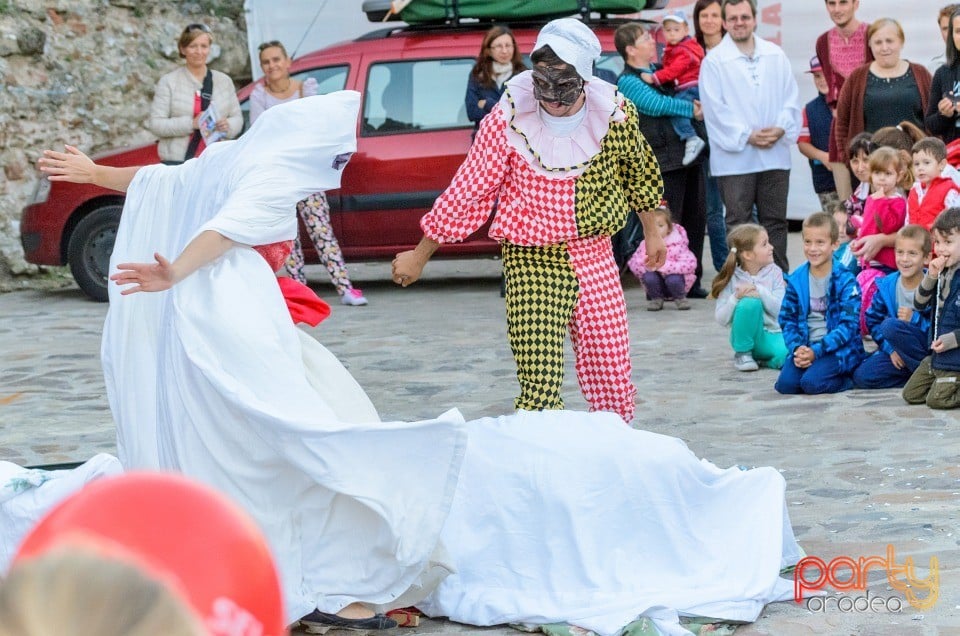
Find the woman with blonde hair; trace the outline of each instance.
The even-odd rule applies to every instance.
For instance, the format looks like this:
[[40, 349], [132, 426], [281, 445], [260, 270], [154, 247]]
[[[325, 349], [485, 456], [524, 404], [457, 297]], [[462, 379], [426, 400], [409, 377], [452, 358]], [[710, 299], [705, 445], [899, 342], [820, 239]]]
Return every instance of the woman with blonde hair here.
[[138, 567], [118, 559], [99, 555], [89, 550], [64, 549], [53, 550], [46, 555], [20, 562], [0, 585], [0, 636], [48, 636], [56, 633], [77, 636], [206, 636], [210, 633], [203, 627], [186, 602], [161, 581], [148, 575]]
[[845, 81], [838, 100], [831, 146], [830, 162], [849, 162], [845, 152], [851, 139], [861, 132], [875, 132], [883, 127], [894, 126], [906, 121], [922, 128], [931, 88], [931, 75], [924, 66], [902, 59], [901, 53], [905, 40], [904, 32], [899, 22], [891, 18], [881, 18], [872, 23], [867, 31], [867, 38], [874, 60], [855, 69]]
[[226, 74], [208, 68], [207, 63], [213, 41], [212, 31], [205, 24], [189, 24], [178, 39], [178, 51], [185, 64], [160, 78], [157, 84], [146, 127], [159, 138], [158, 154], [162, 162], [169, 164], [181, 163], [198, 155], [204, 150], [205, 143], [200, 130], [200, 117], [212, 104], [217, 114], [215, 131], [230, 139], [237, 137], [242, 130], [243, 119], [233, 82]]

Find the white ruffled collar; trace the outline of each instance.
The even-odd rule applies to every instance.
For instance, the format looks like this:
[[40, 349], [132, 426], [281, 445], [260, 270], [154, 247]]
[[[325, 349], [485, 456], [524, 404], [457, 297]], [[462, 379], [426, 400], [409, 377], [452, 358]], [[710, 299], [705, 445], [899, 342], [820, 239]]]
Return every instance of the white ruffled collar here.
[[584, 123], [567, 135], [557, 136], [545, 125], [540, 115], [540, 106], [533, 93], [532, 73], [527, 70], [511, 79], [500, 102], [508, 126], [506, 131], [508, 142], [537, 170], [553, 176], [569, 176], [561, 173], [581, 173], [600, 151], [602, 142], [609, 129], [610, 123], [625, 121], [626, 115], [621, 107], [623, 98], [614, 86], [595, 78], [584, 86], [586, 97]]

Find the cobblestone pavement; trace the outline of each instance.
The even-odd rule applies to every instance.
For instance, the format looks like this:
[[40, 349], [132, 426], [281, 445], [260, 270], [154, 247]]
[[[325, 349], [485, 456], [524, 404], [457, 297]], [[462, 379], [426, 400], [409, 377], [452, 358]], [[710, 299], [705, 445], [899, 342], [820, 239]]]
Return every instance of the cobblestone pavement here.
[[[960, 527], [957, 522], [960, 489], [960, 414], [906, 405], [896, 391], [853, 391], [831, 396], [780, 396], [772, 390], [776, 372], [739, 373], [733, 370], [726, 332], [713, 321], [713, 300], [694, 300], [692, 311], [647, 312], [641, 288], [630, 279], [626, 285], [638, 399], [638, 427], [683, 438], [696, 453], [719, 465], [776, 466], [786, 478], [788, 507], [797, 536], [808, 553], [829, 560], [838, 557], [885, 556], [888, 543], [895, 547], [898, 564], [905, 556], [915, 558], [921, 578], [933, 557], [939, 560], [939, 601], [920, 615], [905, 602], [903, 611], [841, 611], [834, 605], [819, 613], [789, 602], [768, 606], [756, 623], [738, 629], [738, 635], [960, 635]], [[498, 293], [498, 261], [431, 262], [426, 279], [406, 291], [389, 284], [386, 264], [351, 266], [351, 272], [371, 302], [366, 308], [342, 307], [320, 269], [310, 269], [316, 288], [333, 306], [333, 316], [311, 332], [342, 360], [368, 392], [385, 419], [422, 419], [457, 405], [467, 418], [510, 412], [517, 385], [506, 339], [503, 302]], [[0, 459], [32, 464], [85, 460], [99, 451], [114, 451], [114, 437], [98, 360], [99, 337], [106, 306], [88, 301], [74, 287], [53, 291], [21, 291], [0, 296]], [[427, 620], [423, 626], [400, 634], [517, 634], [506, 628], [477, 628]], [[880, 568], [868, 574], [870, 597], [903, 597], [889, 586]], [[570, 365], [564, 394], [569, 408], [584, 408]], [[791, 261], [800, 263], [798, 234], [791, 234]]]

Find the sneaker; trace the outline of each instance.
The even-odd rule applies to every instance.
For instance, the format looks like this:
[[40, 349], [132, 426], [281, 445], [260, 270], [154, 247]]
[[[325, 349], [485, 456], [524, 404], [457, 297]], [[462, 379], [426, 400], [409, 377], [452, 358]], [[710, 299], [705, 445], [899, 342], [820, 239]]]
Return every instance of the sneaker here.
[[372, 617], [363, 619], [349, 619], [315, 610], [299, 620], [306, 633], [313, 634], [324, 634], [331, 629], [369, 632], [370, 631], [392, 629], [398, 626], [398, 622], [382, 614], [378, 614]]
[[647, 310], [650, 311], [658, 311], [662, 310], [664, 302], [662, 299], [652, 299], [648, 301]]
[[735, 353], [734, 360], [734, 365], [737, 370], [745, 372], [757, 371], [759, 369], [759, 365], [749, 352], [743, 353]]
[[341, 304], [349, 306], [363, 306], [368, 304], [367, 300], [359, 289], [353, 288], [346, 291], [341, 297]]
[[685, 150], [681, 165], [686, 166], [692, 163], [706, 147], [706, 142], [698, 136], [695, 136], [685, 141]]
[[691, 307], [687, 299], [685, 298], [680, 298], [675, 300], [675, 303], [678, 310], [689, 310]]

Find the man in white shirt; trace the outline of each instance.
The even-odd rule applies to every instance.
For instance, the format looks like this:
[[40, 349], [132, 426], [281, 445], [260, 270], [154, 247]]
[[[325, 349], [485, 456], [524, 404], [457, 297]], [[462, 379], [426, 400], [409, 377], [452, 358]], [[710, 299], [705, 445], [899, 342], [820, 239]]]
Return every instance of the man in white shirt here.
[[756, 24], [756, 0], [722, 0], [722, 13], [726, 34], [720, 44], [710, 51], [701, 66], [700, 81], [702, 107], [710, 142], [710, 169], [718, 181], [725, 207], [728, 232], [738, 225], [750, 221], [755, 207], [759, 221], [765, 228], [774, 247], [775, 263], [788, 272], [786, 210], [792, 147], [796, 142], [801, 126], [801, 111], [798, 88], [789, 61], [781, 48], [754, 35]]

